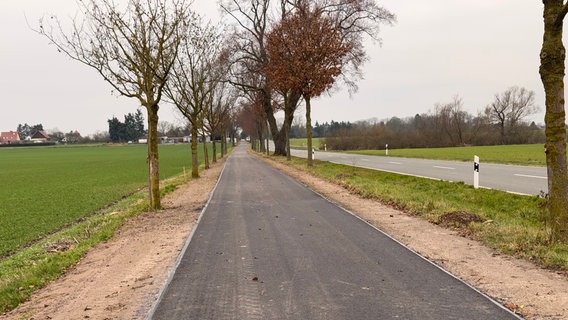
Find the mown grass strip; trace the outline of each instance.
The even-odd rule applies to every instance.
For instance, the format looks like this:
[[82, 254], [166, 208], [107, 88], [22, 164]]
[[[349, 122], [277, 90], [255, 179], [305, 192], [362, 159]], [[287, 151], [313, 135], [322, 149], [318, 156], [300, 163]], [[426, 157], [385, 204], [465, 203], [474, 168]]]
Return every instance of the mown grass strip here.
[[148, 207], [144, 200], [145, 196], [141, 193], [124, 200], [100, 214], [88, 218], [46, 238], [0, 262], [0, 314], [13, 309], [28, 298], [32, 293], [60, 276], [69, 267], [76, 264], [86, 252], [97, 244], [110, 238], [120, 226], [124, 223], [127, 218], [145, 211]]
[[532, 261], [543, 267], [568, 271], [568, 244], [551, 243], [545, 199], [535, 197], [516, 195], [496, 190], [476, 189], [463, 183], [453, 183], [395, 174], [319, 161], [315, 161], [313, 167], [307, 167], [305, 159], [294, 158], [289, 162], [280, 157], [271, 157], [276, 160], [342, 186], [354, 193], [366, 198], [373, 199], [434, 223], [460, 229], [465, 235], [475, 238], [499, 252]]

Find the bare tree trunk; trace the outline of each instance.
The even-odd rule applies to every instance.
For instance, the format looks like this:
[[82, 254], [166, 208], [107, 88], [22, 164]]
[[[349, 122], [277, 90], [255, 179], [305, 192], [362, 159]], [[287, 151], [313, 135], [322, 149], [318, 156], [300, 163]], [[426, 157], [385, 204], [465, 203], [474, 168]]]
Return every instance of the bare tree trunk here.
[[220, 153], [220, 158], [223, 158], [225, 156], [226, 152], [226, 143], [227, 145], [226, 136], [227, 138], [226, 133], [223, 133], [221, 139], [220, 147], [221, 155]]
[[283, 127], [286, 144], [286, 150], [287, 160], [289, 161], [291, 160], [290, 141], [290, 134], [291, 128], [294, 118], [294, 114], [297, 108], [299, 101], [302, 96], [300, 91], [295, 90], [286, 94], [285, 99], [285, 106], [284, 127]]
[[161, 206], [159, 183], [159, 172], [158, 141], [157, 126], [158, 128], [158, 105], [152, 105], [146, 107], [148, 115], [148, 160], [147, 158], [149, 173], [149, 186], [150, 208], [157, 211]]
[[258, 140], [258, 144], [257, 151], [263, 153], [265, 152], [264, 140], [264, 136], [261, 128], [258, 128], [257, 130]]
[[[274, 155], [279, 155], [283, 156], [286, 155], [286, 143], [285, 136], [282, 131], [278, 129], [278, 125], [274, 116], [274, 111], [272, 106], [272, 102], [271, 95], [268, 89], [262, 90], [263, 102], [263, 108], [266, 114], [268, 122], [271, 135], [275, 145]], [[264, 148], [260, 151], [265, 152]]]
[[286, 147], [287, 161], [291, 161], [291, 157], [290, 142], [289, 131], [290, 131], [288, 127], [285, 128], [286, 143]]
[[552, 240], [568, 243], [568, 177], [566, 153], [566, 133], [564, 97], [565, 49], [562, 41], [563, 21], [567, 8], [563, 0], [544, 0], [544, 32], [543, 43], [540, 55], [541, 64], [539, 69], [545, 92], [546, 108], [545, 121], [546, 127], [545, 131], [546, 137], [545, 149], [547, 164], [549, 196], [549, 207], [551, 218]]
[[310, 100], [311, 100], [309, 96], [305, 96], [304, 98], [306, 106], [306, 122], [307, 140], [308, 156], [307, 160], [307, 164], [309, 167], [313, 166], [313, 159], [312, 138], [311, 113], [311, 104]]
[[207, 136], [204, 134], [202, 134], [203, 151], [204, 157], [204, 165], [205, 169], [209, 169], [210, 167], [209, 157], [207, 145]]
[[212, 162], [215, 163], [217, 162], [217, 149], [216, 145], [215, 136], [212, 141]]
[[227, 136], [226, 131], [223, 135], [221, 143], [221, 157], [224, 157], [226, 155], [227, 151]]
[[191, 133], [191, 144], [192, 166], [192, 178], [198, 178], [199, 176], [199, 172], [198, 168], [199, 164], [198, 159], [198, 154], [197, 150], [198, 146], [198, 130], [197, 126], [193, 125], [192, 124]]

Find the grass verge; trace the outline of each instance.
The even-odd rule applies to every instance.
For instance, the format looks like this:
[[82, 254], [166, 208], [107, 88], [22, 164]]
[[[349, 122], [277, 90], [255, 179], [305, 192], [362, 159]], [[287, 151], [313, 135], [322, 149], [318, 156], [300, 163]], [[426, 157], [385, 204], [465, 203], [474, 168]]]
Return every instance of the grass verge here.
[[[69, 268], [76, 264], [86, 253], [90, 249], [96, 245], [112, 237], [128, 218], [148, 212], [148, 196], [146, 191], [141, 191], [120, 201], [96, 215], [84, 218], [78, 222], [39, 241], [7, 258], [0, 261], [0, 314], [12, 310], [22, 302], [27, 300], [31, 294], [59, 277]], [[167, 180], [162, 183], [161, 191], [163, 196], [173, 191], [180, 185], [189, 181], [185, 176], [181, 175]]]
[[568, 271], [568, 244], [551, 243], [548, 225], [548, 216], [545, 199], [536, 197], [516, 195], [497, 190], [477, 189], [463, 183], [454, 183], [401, 175], [314, 160], [314, 167], [307, 167], [305, 159], [297, 158], [287, 161], [282, 157], [270, 157], [275, 160], [341, 186], [364, 198], [373, 199], [445, 227], [457, 229], [463, 235], [477, 240], [501, 253], [531, 261], [543, 267], [557, 270]]

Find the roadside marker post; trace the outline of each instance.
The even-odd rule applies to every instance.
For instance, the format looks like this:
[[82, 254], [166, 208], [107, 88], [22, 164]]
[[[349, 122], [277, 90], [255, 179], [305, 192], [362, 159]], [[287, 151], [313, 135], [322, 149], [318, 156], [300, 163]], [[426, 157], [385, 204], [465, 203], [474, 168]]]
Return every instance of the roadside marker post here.
[[386, 144], [385, 147], [385, 153], [387, 157], [388, 155], [388, 144]]
[[476, 154], [474, 157], [474, 187], [475, 189], [479, 188], [479, 158]]

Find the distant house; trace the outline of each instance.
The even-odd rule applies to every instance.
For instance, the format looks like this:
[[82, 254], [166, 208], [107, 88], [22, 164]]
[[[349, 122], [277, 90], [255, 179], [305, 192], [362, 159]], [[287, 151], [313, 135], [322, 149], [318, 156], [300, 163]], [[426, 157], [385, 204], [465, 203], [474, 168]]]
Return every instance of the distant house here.
[[6, 132], [1, 132], [0, 135], [0, 144], [10, 144], [15, 143], [20, 141], [20, 138], [18, 132], [10, 131]]
[[31, 137], [31, 141], [36, 142], [45, 142], [50, 140], [51, 139], [49, 135], [47, 135], [44, 131], [40, 130], [38, 130], [34, 132]]

